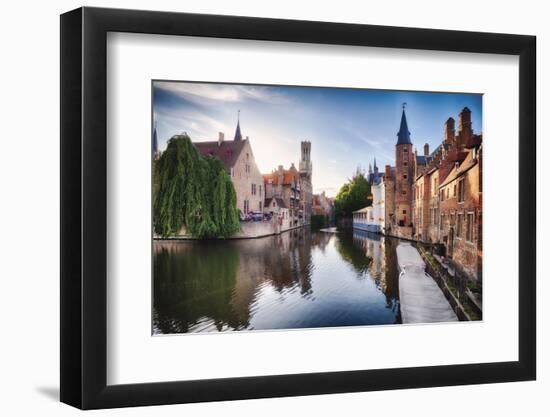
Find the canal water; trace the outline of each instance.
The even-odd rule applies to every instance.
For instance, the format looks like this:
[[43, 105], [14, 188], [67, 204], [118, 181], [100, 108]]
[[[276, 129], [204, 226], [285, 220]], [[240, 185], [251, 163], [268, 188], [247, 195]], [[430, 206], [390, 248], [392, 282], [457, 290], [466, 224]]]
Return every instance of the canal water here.
[[398, 240], [360, 231], [344, 230], [334, 233], [297, 229], [280, 235], [256, 239], [220, 241], [154, 241], [154, 292], [153, 333], [158, 334], [312, 328], [401, 323], [399, 304], [396, 250]]

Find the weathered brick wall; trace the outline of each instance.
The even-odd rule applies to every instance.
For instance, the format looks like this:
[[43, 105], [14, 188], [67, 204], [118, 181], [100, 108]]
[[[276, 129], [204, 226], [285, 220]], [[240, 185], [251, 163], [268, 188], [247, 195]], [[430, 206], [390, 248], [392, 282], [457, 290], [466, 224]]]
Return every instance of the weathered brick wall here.
[[[482, 211], [480, 195], [480, 174], [479, 163], [440, 188], [440, 192], [444, 192], [445, 200], [440, 202], [441, 220], [441, 241], [445, 244], [448, 256], [458, 270], [472, 279], [478, 279], [481, 275], [482, 238], [481, 234], [482, 226]], [[460, 181], [464, 182], [464, 201], [459, 201]], [[470, 161], [466, 159], [462, 164], [466, 164]]]
[[431, 184], [429, 202], [429, 211], [431, 211], [430, 220], [430, 224], [428, 227], [427, 242], [432, 243], [439, 242], [440, 236], [440, 229], [439, 222], [440, 218], [439, 195], [439, 171], [437, 169], [430, 173], [429, 180]]
[[390, 166], [386, 166], [384, 181], [384, 203], [385, 201], [384, 229], [385, 231], [390, 229], [394, 221], [395, 207], [395, 183], [393, 178], [391, 175], [391, 170]]
[[401, 222], [407, 227], [411, 222], [411, 194], [414, 169], [413, 161], [414, 159], [414, 155], [412, 151], [412, 144], [402, 144], [396, 146], [395, 186], [395, 192], [394, 196], [395, 202], [395, 213], [397, 225]]

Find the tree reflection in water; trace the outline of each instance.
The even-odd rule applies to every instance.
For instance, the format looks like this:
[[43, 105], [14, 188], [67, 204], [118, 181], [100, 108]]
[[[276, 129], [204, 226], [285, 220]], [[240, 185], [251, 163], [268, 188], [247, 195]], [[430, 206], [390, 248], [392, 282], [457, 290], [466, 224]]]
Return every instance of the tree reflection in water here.
[[[204, 241], [154, 241], [154, 297], [153, 332], [159, 334], [256, 329], [281, 329], [391, 323], [399, 322], [397, 305], [398, 294], [390, 264], [395, 266], [394, 260], [387, 261], [388, 256], [395, 255], [395, 247], [388, 249], [383, 241], [355, 236], [351, 233], [332, 234], [298, 229], [281, 235], [248, 240]], [[375, 249], [381, 245], [385, 248], [381, 250]]]

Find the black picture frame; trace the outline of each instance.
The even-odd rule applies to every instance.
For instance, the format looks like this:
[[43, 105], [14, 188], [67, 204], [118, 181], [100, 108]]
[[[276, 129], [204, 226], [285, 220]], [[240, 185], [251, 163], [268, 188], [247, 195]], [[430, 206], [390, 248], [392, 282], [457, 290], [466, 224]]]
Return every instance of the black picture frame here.
[[[290, 396], [532, 380], [536, 378], [536, 47], [536, 38], [532, 36], [303, 21], [146, 11], [92, 8], [85, 7], [61, 15], [61, 305], [60, 311], [61, 327], [61, 402], [84, 409], [105, 408]], [[106, 49], [108, 32], [120, 32], [276, 41], [500, 54], [519, 56], [519, 288], [519, 361], [505, 362], [249, 377], [107, 386], [107, 303], [107, 121], [106, 100], [107, 94]]]

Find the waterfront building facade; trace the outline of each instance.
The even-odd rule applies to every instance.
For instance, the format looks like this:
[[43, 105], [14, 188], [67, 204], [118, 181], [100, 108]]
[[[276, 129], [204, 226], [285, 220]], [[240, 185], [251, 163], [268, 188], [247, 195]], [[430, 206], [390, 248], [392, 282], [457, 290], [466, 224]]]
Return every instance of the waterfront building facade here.
[[352, 213], [353, 217], [353, 228], [356, 229], [376, 233], [380, 232], [375, 222], [372, 206], [368, 206], [357, 210]]
[[369, 170], [366, 178], [371, 187], [371, 196], [369, 196], [372, 202], [371, 206], [368, 206], [353, 212], [353, 227], [360, 230], [364, 230], [377, 233], [383, 233], [385, 230], [385, 219], [386, 215], [385, 198], [385, 184], [384, 180], [385, 174], [379, 171], [375, 157], [374, 161], [374, 165], [369, 164]]
[[279, 225], [280, 229], [285, 230], [292, 226], [292, 222], [289, 214], [289, 210], [285, 203], [283, 199], [278, 197], [273, 197], [269, 198], [266, 198], [264, 204], [264, 213], [269, 214], [274, 221]]
[[385, 181], [385, 187], [386, 215], [384, 219], [386, 233], [394, 236], [406, 238], [412, 238], [412, 181], [415, 167], [415, 163], [412, 144], [404, 107], [403, 108], [400, 125], [400, 128], [397, 134], [397, 142], [395, 146], [395, 167], [386, 166], [384, 181]]
[[312, 214], [316, 215], [326, 216], [332, 219], [334, 207], [333, 200], [327, 197], [325, 191], [321, 192], [323, 193], [317, 194], [313, 194], [312, 201]]
[[250, 212], [263, 212], [263, 208], [265, 197], [265, 190], [264, 179], [257, 166], [249, 137], [242, 137], [240, 125], [240, 121], [238, 121], [234, 138], [233, 140], [225, 140], [223, 132], [219, 133], [218, 140], [214, 141], [208, 141], [194, 142], [194, 145], [201, 155], [217, 158], [223, 163], [226, 170], [230, 176], [236, 193], [237, 207], [242, 217]]
[[458, 131], [455, 130], [455, 120], [451, 117], [445, 122], [442, 142], [430, 155], [428, 145], [424, 145], [424, 153], [422, 157], [416, 155], [414, 181], [412, 189], [413, 197], [413, 239], [424, 243], [438, 245], [443, 248], [443, 252], [448, 263], [463, 276], [476, 280], [481, 278], [482, 238], [482, 162], [482, 136], [474, 133], [471, 126], [471, 112], [466, 106], [458, 116]]
[[303, 206], [301, 194], [301, 190], [300, 173], [292, 163], [290, 168], [286, 169], [281, 165], [271, 173], [262, 175], [265, 186], [265, 195], [266, 199], [271, 198], [280, 198], [288, 209], [292, 227], [296, 227], [303, 224]]
[[295, 227], [310, 224], [313, 205], [312, 180], [311, 142], [307, 141], [302, 141], [299, 168], [298, 170], [293, 162], [288, 170], [280, 164], [277, 169], [268, 174], [264, 174], [263, 177], [265, 192], [265, 198], [281, 198], [289, 210], [292, 227]]

